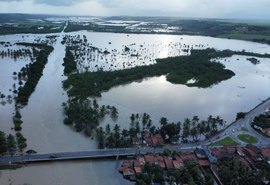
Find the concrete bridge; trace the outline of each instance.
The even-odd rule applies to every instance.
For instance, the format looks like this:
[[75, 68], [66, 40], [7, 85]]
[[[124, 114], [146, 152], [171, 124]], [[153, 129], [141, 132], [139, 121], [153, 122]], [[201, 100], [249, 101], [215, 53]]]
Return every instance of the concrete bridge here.
[[197, 147], [193, 146], [188, 146], [184, 147], [176, 146], [167, 146], [165, 147], [158, 147], [152, 148], [148, 147], [140, 148], [131, 148], [109, 149], [96, 150], [88, 151], [66, 152], [53, 153], [41, 154], [27, 154], [23, 155], [5, 156], [1, 156], [0, 159], [0, 164], [11, 164], [26, 163], [37, 162], [62, 161], [66, 160], [87, 159], [95, 159], [110, 158], [114, 158], [130, 156], [141, 154], [152, 153], [159, 153], [163, 152], [164, 148], [167, 148], [171, 150], [180, 151], [191, 151], [195, 148]]

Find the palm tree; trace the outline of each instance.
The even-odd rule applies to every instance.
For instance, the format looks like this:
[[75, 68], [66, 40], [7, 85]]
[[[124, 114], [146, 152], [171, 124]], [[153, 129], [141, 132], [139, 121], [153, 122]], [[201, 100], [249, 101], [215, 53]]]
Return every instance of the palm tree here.
[[106, 134], [109, 135], [111, 131], [110, 125], [108, 123], [106, 126]]
[[135, 114], [131, 114], [130, 119], [132, 124], [133, 122], [134, 124], [135, 118]]
[[115, 133], [119, 133], [120, 129], [120, 126], [117, 124], [116, 123], [113, 129]]
[[163, 117], [160, 119], [160, 124], [163, 126], [167, 125], [168, 121], [167, 118]]
[[217, 122], [221, 129], [224, 125], [224, 120], [222, 119], [218, 116], [216, 118]]
[[185, 140], [190, 136], [190, 121], [187, 117], [184, 121], [183, 126], [182, 139]]
[[197, 141], [198, 132], [196, 128], [197, 127], [193, 127], [190, 131], [190, 135], [192, 136], [194, 142], [195, 139], [195, 137]]
[[199, 121], [199, 120], [198, 116], [193, 116], [192, 121], [192, 126], [194, 127]]

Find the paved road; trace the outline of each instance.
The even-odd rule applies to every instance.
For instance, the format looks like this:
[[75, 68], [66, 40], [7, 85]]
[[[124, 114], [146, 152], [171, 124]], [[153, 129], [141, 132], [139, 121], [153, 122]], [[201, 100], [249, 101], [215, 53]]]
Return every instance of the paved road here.
[[24, 163], [33, 162], [57, 161], [69, 160], [82, 159], [94, 159], [115, 157], [134, 155], [138, 154], [155, 153], [159, 153], [163, 152], [164, 148], [167, 148], [171, 150], [180, 151], [190, 151], [194, 150], [196, 146], [190, 146], [180, 147], [175, 145], [173, 146], [160, 147], [152, 148], [148, 147], [142, 148], [132, 148], [112, 149], [96, 150], [90, 151], [68, 152], [55, 153], [41, 154], [31, 154], [15, 156], [6, 156], [0, 157], [0, 164]]

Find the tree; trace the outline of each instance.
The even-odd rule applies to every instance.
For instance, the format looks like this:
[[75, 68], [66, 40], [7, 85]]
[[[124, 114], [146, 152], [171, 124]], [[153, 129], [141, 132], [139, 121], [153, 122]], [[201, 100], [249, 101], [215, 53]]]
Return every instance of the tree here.
[[7, 151], [7, 143], [6, 139], [5, 134], [4, 132], [0, 131], [0, 153], [3, 153]]
[[214, 180], [212, 176], [213, 175], [211, 175], [208, 173], [206, 173], [205, 178], [205, 185], [214, 185]]
[[105, 132], [104, 132], [102, 127], [99, 127], [97, 130], [98, 145], [98, 148], [103, 149], [105, 144]]
[[133, 114], [130, 116], [131, 122], [132, 123], [134, 123], [135, 119], [135, 114]]
[[125, 138], [129, 136], [129, 131], [125, 129], [123, 129], [122, 132], [122, 136]]
[[192, 125], [194, 128], [196, 124], [197, 126], [197, 124], [199, 121], [199, 120], [198, 116], [193, 116], [192, 121]]
[[9, 152], [11, 152], [15, 151], [16, 147], [16, 143], [15, 138], [13, 135], [9, 134], [7, 138], [7, 147]]
[[167, 124], [168, 122], [167, 118], [163, 117], [160, 119], [160, 124], [163, 126]]
[[114, 106], [112, 106], [111, 109], [111, 116], [114, 121], [116, 121], [116, 120], [118, 117], [118, 111], [116, 107]]
[[260, 175], [260, 171], [254, 170], [252, 170], [246, 167], [239, 161], [233, 158], [223, 158], [220, 160], [218, 174], [220, 178], [224, 185], [229, 185], [233, 184], [246, 185], [261, 184], [262, 178], [263, 177], [261, 173]]
[[183, 126], [182, 138], [184, 142], [190, 135], [190, 121], [187, 117], [184, 121]]
[[192, 135], [193, 141], [197, 140], [198, 132], [196, 128], [197, 127], [192, 127], [194, 128], [191, 128], [190, 133], [191, 137]]
[[4, 100], [5, 96], [4, 94], [0, 94], [2, 95], [0, 96], [2, 100], [2, 101], [4, 101], [3, 98]]
[[116, 123], [113, 129], [115, 133], [119, 133], [120, 129], [120, 126], [117, 124]]
[[108, 123], [106, 126], [106, 135], [109, 135], [111, 131], [110, 125]]

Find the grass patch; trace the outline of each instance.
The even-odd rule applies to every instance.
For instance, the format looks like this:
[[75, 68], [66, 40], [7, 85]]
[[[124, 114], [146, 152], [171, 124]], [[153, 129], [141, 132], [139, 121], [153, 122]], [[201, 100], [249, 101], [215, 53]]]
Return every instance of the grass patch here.
[[231, 138], [231, 137], [228, 136], [216, 142], [211, 144], [210, 146], [217, 146], [232, 145], [236, 145], [240, 144], [238, 143]]
[[241, 131], [249, 132], [248, 131], [248, 129], [244, 128], [246, 127], [241, 127]]
[[258, 139], [257, 138], [247, 134], [241, 134], [237, 136], [241, 141], [251, 144], [258, 143]]

